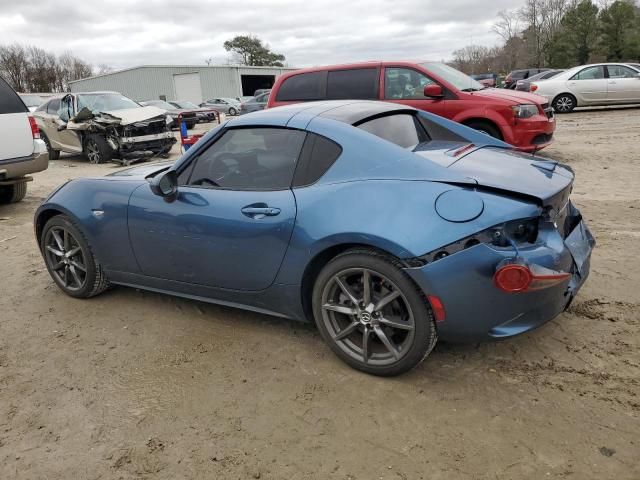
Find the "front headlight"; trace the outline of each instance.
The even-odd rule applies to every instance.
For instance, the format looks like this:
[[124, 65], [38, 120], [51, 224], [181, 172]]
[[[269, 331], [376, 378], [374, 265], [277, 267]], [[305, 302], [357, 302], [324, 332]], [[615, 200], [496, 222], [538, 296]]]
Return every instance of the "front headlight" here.
[[515, 117], [517, 118], [526, 119], [539, 114], [538, 106], [533, 104], [522, 104], [520, 105], [515, 105], [511, 107]]

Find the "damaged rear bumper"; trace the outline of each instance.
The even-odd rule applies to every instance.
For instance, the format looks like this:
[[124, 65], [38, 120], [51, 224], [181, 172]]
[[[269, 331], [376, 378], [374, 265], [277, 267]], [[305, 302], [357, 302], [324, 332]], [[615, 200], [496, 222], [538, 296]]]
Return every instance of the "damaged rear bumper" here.
[[425, 295], [435, 295], [442, 301], [446, 315], [445, 320], [437, 324], [439, 338], [450, 341], [471, 342], [509, 337], [527, 332], [553, 319], [567, 308], [589, 275], [590, 257], [595, 241], [585, 223], [580, 220], [565, 238], [555, 228], [541, 232], [541, 240], [537, 245], [519, 251], [519, 257], [528, 263], [542, 266], [555, 271], [572, 273], [570, 277], [561, 283], [545, 289], [518, 293], [507, 293], [494, 286], [493, 278], [497, 265], [504, 260], [515, 256], [512, 250], [495, 249], [486, 244], [476, 245], [419, 268], [409, 268], [405, 270], [421, 288]]

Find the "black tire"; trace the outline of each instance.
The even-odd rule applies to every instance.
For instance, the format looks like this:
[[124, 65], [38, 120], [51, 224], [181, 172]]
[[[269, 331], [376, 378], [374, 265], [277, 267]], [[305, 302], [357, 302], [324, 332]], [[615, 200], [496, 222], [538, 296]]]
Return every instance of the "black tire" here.
[[[47, 268], [53, 280], [64, 293], [75, 298], [89, 298], [101, 293], [109, 287], [109, 282], [101, 266], [92, 251], [84, 235], [71, 219], [63, 215], [57, 215], [48, 220], [43, 229], [40, 241], [40, 247]], [[67, 255], [77, 250], [76, 253], [67, 258], [62, 258]], [[68, 232], [70, 237], [64, 234], [59, 232]], [[57, 232], [58, 240], [53, 232]], [[80, 267], [85, 268], [83, 273]]]
[[229, 114], [230, 116], [234, 116], [237, 115], [237, 109], [233, 108], [235, 107], [230, 107], [229, 110]]
[[105, 163], [111, 161], [113, 157], [113, 151], [103, 136], [99, 134], [88, 134], [85, 138], [83, 144], [83, 152], [90, 163], [97, 164]]
[[479, 131], [497, 139], [501, 140], [503, 139], [501, 134], [497, 127], [490, 123], [485, 121], [479, 120], [473, 120], [464, 124], [469, 127]]
[[[351, 249], [337, 256], [324, 266], [315, 281], [312, 297], [314, 319], [320, 334], [335, 354], [353, 368], [377, 376], [395, 376], [406, 372], [417, 366], [431, 351], [437, 340], [436, 328], [431, 310], [422, 292], [402, 270], [402, 266], [396, 259], [372, 249]], [[357, 308], [340, 284], [345, 285], [354, 300], [359, 301]], [[364, 288], [365, 278], [370, 286], [368, 291]], [[368, 306], [359, 300], [368, 301]], [[387, 302], [380, 301], [394, 297]]]
[[576, 108], [577, 104], [577, 99], [571, 94], [567, 93], [563, 93], [554, 98], [552, 105], [555, 112], [560, 113], [570, 113]]
[[45, 133], [41, 131], [40, 133], [41, 137], [45, 144], [47, 148], [48, 152], [49, 160], [58, 160], [60, 156], [60, 150], [58, 150], [52, 149], [50, 142], [48, 138]]
[[11, 185], [0, 186], [0, 203], [6, 204], [7, 203], [16, 203], [24, 199], [26, 195], [27, 191], [27, 182], [22, 182]]

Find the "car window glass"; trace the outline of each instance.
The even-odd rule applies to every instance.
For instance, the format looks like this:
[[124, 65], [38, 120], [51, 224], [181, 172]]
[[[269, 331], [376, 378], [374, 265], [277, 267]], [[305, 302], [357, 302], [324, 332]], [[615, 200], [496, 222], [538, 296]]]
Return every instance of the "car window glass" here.
[[604, 66], [592, 66], [594, 67], [589, 67], [582, 70], [572, 77], [572, 80], [584, 80], [601, 79], [605, 79], [604, 70]]
[[60, 100], [60, 104], [57, 113], [61, 120], [67, 122], [73, 115], [73, 108], [72, 104], [73, 102], [71, 97], [67, 97]]
[[269, 95], [267, 92], [256, 97], [255, 101], [258, 103], [265, 103], [268, 101], [268, 97]]
[[326, 98], [330, 100], [341, 99], [378, 99], [378, 68], [361, 68], [359, 69], [329, 71], [327, 78], [327, 91]]
[[635, 78], [638, 74], [638, 73], [627, 67], [619, 65], [615, 65], [611, 66], [607, 66], [610, 79], [611, 78], [619, 78], [617, 79], [626, 78]]
[[323, 95], [323, 85], [326, 72], [310, 72], [292, 76], [284, 80], [277, 93], [277, 101], [291, 101], [314, 100], [322, 99]]
[[27, 112], [28, 110], [23, 102], [17, 94], [4, 80], [0, 78], [0, 114], [20, 113]]
[[342, 148], [336, 143], [322, 136], [312, 133], [308, 133], [300, 156], [300, 160], [296, 169], [293, 182], [293, 187], [298, 187], [310, 185], [316, 182], [335, 162], [342, 153]]
[[56, 115], [58, 114], [58, 110], [60, 107], [60, 100], [59, 98], [55, 98], [50, 101], [47, 105], [47, 113], [50, 114]]
[[290, 187], [296, 164], [306, 135], [304, 131], [279, 128], [246, 128], [228, 130], [223, 136], [199, 156], [188, 181], [188, 185], [216, 188], [224, 188], [238, 190], [282, 190]]
[[424, 92], [424, 87], [435, 82], [422, 73], [412, 69], [404, 68], [385, 68], [385, 99], [425, 99]]
[[404, 148], [413, 148], [418, 144], [429, 139], [421, 124], [410, 114], [395, 114], [373, 119], [358, 125], [359, 128]]

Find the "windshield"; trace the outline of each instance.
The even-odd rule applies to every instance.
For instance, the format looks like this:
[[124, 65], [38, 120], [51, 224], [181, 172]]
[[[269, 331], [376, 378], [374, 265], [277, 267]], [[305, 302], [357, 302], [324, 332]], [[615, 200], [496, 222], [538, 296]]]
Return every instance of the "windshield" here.
[[473, 91], [485, 89], [486, 87], [469, 76], [443, 63], [430, 62], [420, 64], [429, 71], [434, 73], [458, 89], [464, 91]]
[[148, 106], [153, 106], [166, 110], [176, 110], [176, 106], [172, 105], [165, 101], [159, 100], [154, 100], [152, 101], [142, 102]]
[[39, 106], [44, 102], [43, 98], [37, 95], [21, 95], [21, 97], [23, 101], [27, 107], [35, 107]]
[[79, 111], [86, 107], [94, 113], [140, 107], [137, 103], [125, 96], [118, 94], [112, 94], [97, 93], [93, 94], [81, 94], [77, 96], [78, 110]]
[[201, 108], [191, 102], [186, 101], [182, 102], [173, 102], [176, 104], [181, 108], [186, 109], [194, 109]]

